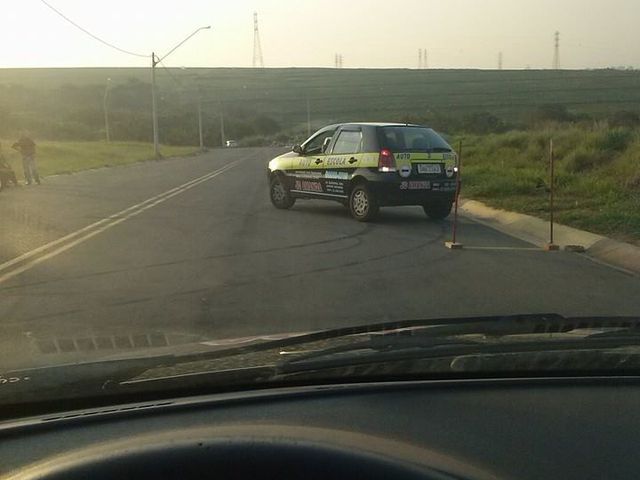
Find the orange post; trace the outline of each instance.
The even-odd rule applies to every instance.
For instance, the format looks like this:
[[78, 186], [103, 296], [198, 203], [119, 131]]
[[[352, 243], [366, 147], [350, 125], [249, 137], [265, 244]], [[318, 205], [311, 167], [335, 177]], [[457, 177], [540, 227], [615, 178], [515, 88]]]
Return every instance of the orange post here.
[[559, 246], [554, 243], [554, 205], [555, 197], [554, 199], [555, 189], [555, 172], [554, 170], [555, 166], [553, 138], [550, 141], [549, 155], [550, 167], [549, 207], [550, 215], [550, 234], [549, 243], [544, 247], [548, 251], [555, 251], [559, 250]]
[[452, 242], [446, 242], [445, 246], [450, 249], [462, 249], [463, 245], [457, 242], [458, 216], [459, 200], [461, 189], [462, 160], [462, 156], [463, 148], [462, 143], [460, 140], [458, 151], [457, 169], [456, 182], [456, 188], [454, 206], [454, 214], [452, 238]]

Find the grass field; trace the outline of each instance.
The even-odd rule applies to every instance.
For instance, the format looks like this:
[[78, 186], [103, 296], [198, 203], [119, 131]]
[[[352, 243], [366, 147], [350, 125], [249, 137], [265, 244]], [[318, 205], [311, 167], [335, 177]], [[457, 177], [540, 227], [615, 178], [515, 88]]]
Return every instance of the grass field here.
[[548, 218], [549, 195], [549, 140], [553, 138], [556, 157], [556, 217], [558, 222], [634, 243], [640, 244], [640, 129], [610, 128], [606, 125], [597, 125], [591, 128], [552, 126], [545, 130], [531, 131], [515, 131], [503, 134], [459, 137], [464, 146], [464, 196], [477, 199], [499, 208], [531, 214], [543, 218]]
[[[95, 168], [128, 164], [152, 159], [154, 158], [153, 145], [144, 143], [124, 142], [113, 142], [108, 144], [104, 142], [40, 142], [38, 146], [37, 157], [39, 172], [44, 176], [70, 173]], [[19, 154], [7, 147], [11, 142], [3, 141], [3, 153], [13, 167], [20, 181], [23, 180], [22, 166]], [[164, 146], [160, 149], [164, 157], [192, 155], [198, 147], [186, 147]]]
[[[202, 100], [204, 114], [210, 126], [223, 107], [230, 123], [243, 112], [250, 117], [261, 113], [275, 118], [284, 130], [306, 124], [308, 99], [314, 129], [330, 122], [375, 120], [393, 120], [408, 116], [428, 117], [435, 112], [440, 115], [464, 115], [474, 112], [489, 112], [509, 122], [522, 122], [538, 105], [562, 104], [574, 112], [600, 116], [623, 109], [640, 110], [640, 72], [610, 70], [576, 71], [528, 70], [522, 71], [372, 69], [219, 69], [159, 69], [160, 115], [165, 117], [165, 132], [179, 123], [194, 122], [195, 103]], [[63, 122], [87, 135], [102, 128], [102, 104], [107, 78], [111, 78], [110, 102], [117, 120], [127, 111], [137, 113], [136, 122], [147, 121], [150, 108], [149, 69], [129, 69], [84, 69], [0, 70], [0, 112], [6, 125], [45, 122], [44, 129], [57, 122]], [[67, 132], [61, 124], [51, 131]], [[122, 136], [136, 124], [126, 124]]]

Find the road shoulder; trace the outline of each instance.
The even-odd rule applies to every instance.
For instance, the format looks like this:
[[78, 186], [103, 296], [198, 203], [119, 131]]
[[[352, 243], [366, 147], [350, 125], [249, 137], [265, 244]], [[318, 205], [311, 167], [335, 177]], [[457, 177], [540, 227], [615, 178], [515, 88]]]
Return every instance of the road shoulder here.
[[[564, 249], [569, 249], [575, 246], [583, 247], [587, 256], [615, 267], [635, 273], [640, 275], [640, 248], [633, 245], [608, 238], [600, 235], [559, 224], [555, 224], [554, 229], [554, 243]], [[493, 208], [475, 200], [462, 199], [460, 206], [460, 211], [464, 216], [497, 230], [542, 248], [549, 244], [549, 222], [532, 216]]]

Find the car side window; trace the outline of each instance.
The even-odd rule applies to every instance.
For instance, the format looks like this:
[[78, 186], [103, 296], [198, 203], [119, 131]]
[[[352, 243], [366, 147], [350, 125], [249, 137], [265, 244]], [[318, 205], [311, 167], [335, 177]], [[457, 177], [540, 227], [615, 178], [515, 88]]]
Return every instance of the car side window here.
[[362, 132], [358, 131], [342, 131], [339, 136], [335, 143], [332, 154], [352, 154], [359, 153], [361, 149], [362, 139]]
[[323, 153], [323, 144], [327, 138], [331, 138], [334, 134], [336, 130], [329, 130], [319, 134], [315, 137], [305, 144], [304, 155], [314, 155]]

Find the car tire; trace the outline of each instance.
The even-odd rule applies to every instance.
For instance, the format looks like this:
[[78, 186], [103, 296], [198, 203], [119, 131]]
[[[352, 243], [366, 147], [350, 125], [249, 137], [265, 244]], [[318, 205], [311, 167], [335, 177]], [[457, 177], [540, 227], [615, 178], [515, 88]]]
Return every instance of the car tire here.
[[363, 222], [371, 221], [376, 218], [379, 211], [379, 206], [374, 194], [366, 184], [362, 183], [354, 186], [351, 191], [349, 197], [349, 209], [352, 217], [357, 220]]
[[449, 201], [440, 201], [436, 202], [433, 202], [423, 205], [424, 212], [430, 219], [435, 220], [440, 220], [444, 219], [450, 215], [453, 205], [453, 203]]
[[290, 209], [295, 203], [296, 199], [291, 194], [289, 190], [285, 184], [281, 175], [274, 175], [270, 182], [270, 199], [275, 208], [282, 209]]

